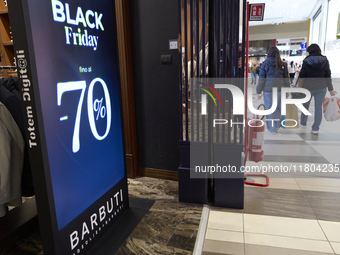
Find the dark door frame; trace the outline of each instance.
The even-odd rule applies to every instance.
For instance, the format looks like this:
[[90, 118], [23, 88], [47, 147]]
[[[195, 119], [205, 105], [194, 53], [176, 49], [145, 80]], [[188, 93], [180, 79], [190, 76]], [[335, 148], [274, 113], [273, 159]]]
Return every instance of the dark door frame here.
[[125, 0], [115, 0], [117, 28], [118, 54], [119, 58], [120, 76], [122, 100], [123, 118], [124, 133], [125, 155], [125, 159], [127, 170], [127, 178], [133, 178], [139, 176], [138, 165], [137, 142], [136, 120], [134, 88], [133, 65], [132, 47], [131, 40], [130, 4], [130, 2]]

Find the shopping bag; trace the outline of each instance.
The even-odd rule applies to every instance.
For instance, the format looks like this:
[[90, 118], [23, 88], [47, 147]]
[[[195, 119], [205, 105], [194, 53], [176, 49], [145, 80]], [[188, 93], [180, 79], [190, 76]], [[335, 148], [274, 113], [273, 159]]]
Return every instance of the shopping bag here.
[[323, 110], [324, 116], [327, 121], [335, 121], [339, 119], [340, 119], [340, 99], [334, 96], [330, 97], [332, 98], [328, 98], [326, 97], [323, 102]]
[[298, 87], [299, 72], [295, 72], [294, 79], [293, 78], [293, 83], [290, 85], [293, 87]]
[[285, 127], [285, 129], [294, 129], [299, 128], [299, 122], [298, 109], [296, 105], [294, 104], [287, 104], [286, 106], [286, 110], [285, 121], [283, 122]]

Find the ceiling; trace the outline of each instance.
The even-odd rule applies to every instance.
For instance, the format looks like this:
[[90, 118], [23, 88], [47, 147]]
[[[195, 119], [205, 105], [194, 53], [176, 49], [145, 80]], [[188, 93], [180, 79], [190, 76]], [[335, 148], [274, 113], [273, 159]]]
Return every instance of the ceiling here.
[[308, 20], [312, 13], [315, 7], [319, 4], [320, 0], [249, 0], [249, 4], [265, 3], [264, 21], [253, 21], [249, 22], [250, 26], [258, 25], [271, 24], [273, 25], [278, 23], [297, 22], [301, 21]]

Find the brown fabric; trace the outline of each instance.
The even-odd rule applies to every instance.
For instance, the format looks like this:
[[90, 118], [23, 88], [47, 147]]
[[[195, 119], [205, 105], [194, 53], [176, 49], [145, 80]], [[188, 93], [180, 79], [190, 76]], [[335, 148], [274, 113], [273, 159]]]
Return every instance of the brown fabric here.
[[[285, 126], [285, 129], [294, 129], [299, 128], [299, 122], [298, 109], [296, 105], [292, 104], [287, 104], [286, 107], [286, 121], [284, 122]], [[296, 121], [291, 121], [291, 120], [295, 120]], [[292, 126], [296, 125], [295, 127]], [[296, 124], [297, 122], [297, 125]]]
[[252, 73], [256, 73], [256, 69], [258, 66], [259, 65], [254, 66], [253, 63], [250, 68], [250, 72]]

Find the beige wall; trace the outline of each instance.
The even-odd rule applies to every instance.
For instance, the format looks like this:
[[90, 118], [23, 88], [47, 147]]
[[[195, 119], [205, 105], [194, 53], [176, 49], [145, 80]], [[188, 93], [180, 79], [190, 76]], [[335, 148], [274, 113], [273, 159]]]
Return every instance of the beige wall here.
[[304, 38], [308, 36], [308, 21], [304, 21], [306, 22], [296, 23], [289, 23], [278, 25], [270, 25], [250, 26], [249, 29], [249, 40], [251, 41], [260, 40], [279, 39], [302, 38]]

